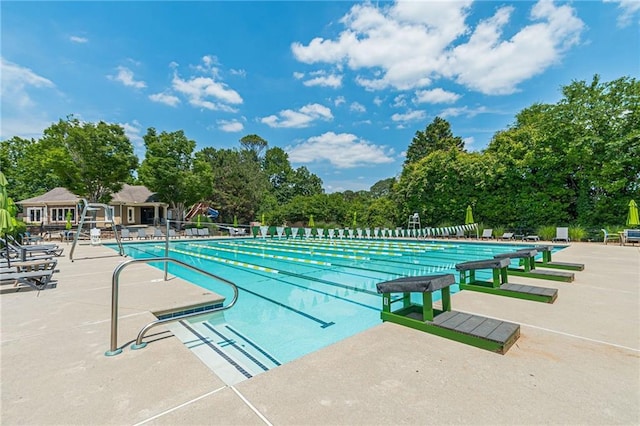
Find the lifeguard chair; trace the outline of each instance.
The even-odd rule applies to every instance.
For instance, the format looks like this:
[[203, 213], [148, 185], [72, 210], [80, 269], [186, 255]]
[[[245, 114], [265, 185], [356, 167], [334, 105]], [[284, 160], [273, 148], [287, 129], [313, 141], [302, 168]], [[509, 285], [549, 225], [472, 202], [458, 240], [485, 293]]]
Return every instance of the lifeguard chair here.
[[410, 236], [414, 236], [418, 238], [421, 227], [419, 214], [417, 212], [409, 216], [408, 225], [408, 231], [410, 235]]

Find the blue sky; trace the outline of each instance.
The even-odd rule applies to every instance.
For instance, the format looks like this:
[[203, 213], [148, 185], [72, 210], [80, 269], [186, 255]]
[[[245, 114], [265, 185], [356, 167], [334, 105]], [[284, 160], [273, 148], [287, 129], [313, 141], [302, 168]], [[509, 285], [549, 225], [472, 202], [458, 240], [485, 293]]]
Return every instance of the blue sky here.
[[640, 70], [640, 1], [461, 1], [357, 2], [1, 2], [2, 103], [0, 137], [5, 140], [13, 136], [40, 138], [45, 127], [70, 114], [89, 122], [105, 121], [123, 125], [141, 159], [145, 155], [142, 138], [148, 127], [169, 131], [182, 130], [201, 147], [239, 148], [239, 138], [255, 133], [287, 152], [293, 167], [305, 166], [323, 180], [326, 192], [369, 189], [376, 181], [399, 175], [405, 152], [416, 131], [423, 130], [437, 115], [450, 121], [454, 135], [462, 137], [468, 150], [483, 150], [496, 132], [509, 126], [518, 112], [536, 102], [555, 103], [561, 98], [560, 88], [574, 80], [589, 80], [598, 73], [605, 82], [624, 76], [638, 77]]

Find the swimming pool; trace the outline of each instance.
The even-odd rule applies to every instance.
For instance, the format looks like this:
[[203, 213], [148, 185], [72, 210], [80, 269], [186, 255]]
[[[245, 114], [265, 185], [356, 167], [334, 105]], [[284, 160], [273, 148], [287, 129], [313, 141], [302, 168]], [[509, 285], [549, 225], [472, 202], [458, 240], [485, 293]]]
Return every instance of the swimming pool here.
[[[495, 255], [531, 245], [524, 245], [417, 240], [301, 239], [268, 239], [175, 240], [170, 242], [169, 256], [233, 281], [239, 287], [239, 300], [231, 310], [174, 323], [170, 330], [229, 384], [248, 378], [348, 337], [380, 323], [381, 297], [376, 291], [376, 283], [406, 276], [417, 276], [438, 273], [455, 273], [455, 264], [465, 261], [491, 258]], [[170, 273], [226, 297], [231, 298], [231, 292], [227, 286], [175, 265], [168, 265]], [[165, 256], [165, 241], [124, 244], [125, 253], [133, 259]], [[491, 271], [478, 271], [478, 279], [490, 279]], [[458, 292], [458, 285], [453, 285], [452, 292]], [[162, 264], [153, 265], [163, 269]]]

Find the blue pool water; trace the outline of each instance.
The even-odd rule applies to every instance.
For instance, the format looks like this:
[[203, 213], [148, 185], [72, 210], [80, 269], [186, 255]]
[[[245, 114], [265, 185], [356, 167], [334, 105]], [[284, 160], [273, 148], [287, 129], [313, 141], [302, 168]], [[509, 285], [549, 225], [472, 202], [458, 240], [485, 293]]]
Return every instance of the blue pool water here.
[[[400, 240], [233, 239], [229, 240], [171, 240], [169, 256], [232, 281], [240, 288], [237, 305], [227, 311], [180, 322], [187, 331], [182, 338], [188, 346], [211, 351], [224, 359], [235, 351], [248, 360], [239, 361], [231, 360], [230, 365], [238, 364], [248, 377], [292, 360], [353, 335], [380, 323], [381, 297], [376, 291], [376, 283], [406, 276], [453, 273], [458, 281], [455, 264], [465, 261], [491, 258], [495, 255], [531, 245], [514, 245], [459, 242]], [[169, 273], [229, 298], [233, 295], [228, 287], [185, 268], [169, 265]], [[125, 253], [132, 258], [160, 257], [166, 255], [163, 241], [125, 244]], [[477, 273], [478, 279], [491, 279], [491, 271]], [[241, 363], [254, 363], [249, 368]], [[459, 291], [455, 284], [451, 291]]]

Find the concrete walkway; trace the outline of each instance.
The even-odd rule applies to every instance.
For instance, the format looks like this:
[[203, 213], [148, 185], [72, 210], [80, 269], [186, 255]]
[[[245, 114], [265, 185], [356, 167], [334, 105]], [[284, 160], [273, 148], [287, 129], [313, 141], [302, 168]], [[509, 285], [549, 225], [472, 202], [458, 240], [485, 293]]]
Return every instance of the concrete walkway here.
[[[350, 425], [449, 424], [640, 424], [640, 250], [636, 247], [577, 242], [554, 256], [553, 260], [586, 263], [585, 271], [577, 272], [573, 284], [514, 277], [514, 282], [559, 288], [558, 300], [552, 305], [465, 291], [453, 296], [453, 309], [521, 323], [521, 337], [514, 346], [503, 356], [393, 324], [386, 323], [234, 386], [227, 386], [165, 328], [154, 329], [147, 348], [110, 357], [103, 355], [109, 346], [112, 271], [123, 259], [104, 247], [78, 246], [73, 264], [67, 257], [59, 259], [58, 288], [0, 295], [2, 328], [1, 355], [1, 420], [2, 425], [93, 424]], [[120, 305], [120, 346], [134, 339], [140, 328], [155, 318], [150, 311], [215, 298], [210, 292], [178, 279], [162, 282], [162, 272], [145, 265], [135, 265], [123, 272]]]

